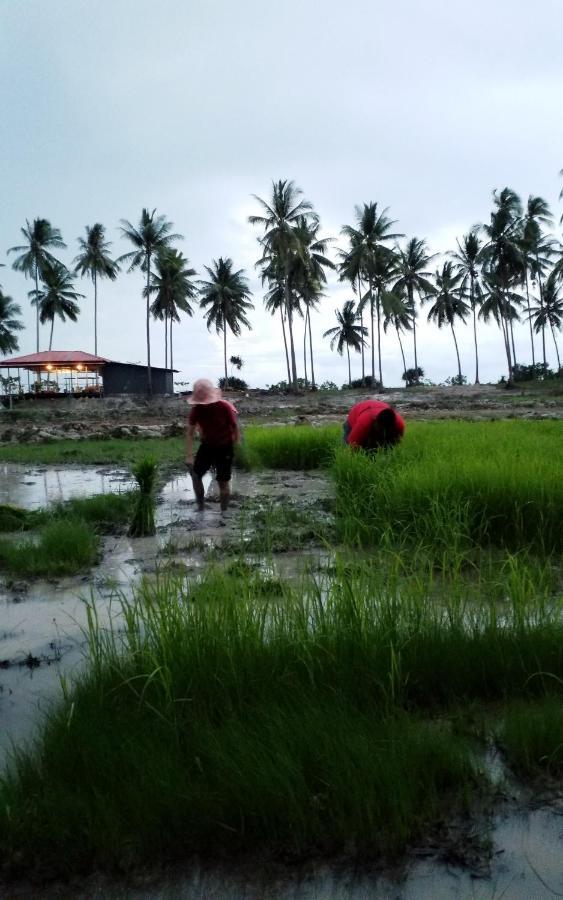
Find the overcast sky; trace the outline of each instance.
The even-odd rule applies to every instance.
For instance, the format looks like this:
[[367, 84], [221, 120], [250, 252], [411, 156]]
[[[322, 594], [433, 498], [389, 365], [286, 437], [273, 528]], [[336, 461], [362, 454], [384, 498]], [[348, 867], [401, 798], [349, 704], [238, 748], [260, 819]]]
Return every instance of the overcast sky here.
[[[122, 217], [137, 224], [143, 207], [158, 208], [185, 237], [180, 246], [198, 272], [215, 257], [231, 256], [237, 268], [245, 268], [254, 292], [253, 330], [228, 341], [228, 352], [244, 357], [243, 374], [251, 386], [270, 384], [286, 377], [279, 323], [263, 311], [263, 295], [254, 265], [260, 252], [247, 215], [258, 211], [252, 194], [268, 197], [273, 179], [294, 179], [320, 215], [324, 234], [338, 238], [342, 224], [353, 223], [355, 205], [372, 200], [389, 207], [399, 232], [426, 238], [433, 251], [447, 251], [474, 223], [488, 220], [492, 190], [509, 185], [525, 199], [532, 192], [548, 199], [559, 222], [559, 171], [563, 165], [563, 5], [560, 0], [346, 0], [287, 0], [271, 4], [260, 0], [49, 0], [0, 0], [0, 174], [0, 259], [2, 288], [23, 306], [26, 330], [20, 334], [20, 352], [35, 352], [34, 314], [26, 295], [32, 284], [11, 270], [6, 248], [21, 243], [20, 227], [35, 217], [44, 217], [61, 230], [68, 247], [60, 256], [69, 265], [85, 226], [103, 222], [116, 256], [128, 250], [117, 228]], [[114, 360], [145, 362], [142, 274], [136, 272], [99, 286], [99, 353]], [[222, 374], [222, 343], [198, 314], [175, 328], [175, 361], [181, 381]], [[334, 310], [353, 294], [332, 276], [321, 311], [313, 320], [318, 380], [346, 381], [346, 359], [331, 353], [321, 333], [334, 324]], [[419, 361], [427, 376], [438, 383], [457, 371], [452, 335], [420, 322]], [[55, 323], [53, 348], [94, 351], [92, 284], [84, 279], [78, 289], [86, 295], [77, 325]], [[506, 367], [499, 331], [481, 326], [482, 380], [496, 380]], [[402, 365], [396, 341], [389, 334], [383, 345], [384, 381], [399, 385]], [[473, 379], [470, 328], [459, 329], [463, 372]], [[164, 364], [163, 325], [152, 325], [153, 364]], [[518, 330], [518, 361], [530, 361], [529, 340], [523, 325]], [[41, 333], [41, 350], [48, 347], [48, 328]], [[356, 356], [353, 375], [360, 377], [360, 360]], [[555, 362], [552, 340], [548, 340], [549, 359]]]

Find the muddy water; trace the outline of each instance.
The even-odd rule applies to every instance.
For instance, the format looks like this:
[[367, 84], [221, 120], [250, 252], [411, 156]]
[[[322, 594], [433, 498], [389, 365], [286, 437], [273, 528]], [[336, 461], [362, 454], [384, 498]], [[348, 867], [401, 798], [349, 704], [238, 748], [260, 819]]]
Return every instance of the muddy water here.
[[[0, 581], [0, 766], [14, 743], [20, 744], [32, 736], [44, 709], [60, 695], [60, 676], [79, 671], [85, 660], [86, 600], [95, 598], [102, 622], [115, 613], [116, 604], [111, 605], [117, 591], [129, 595], [135, 582], [142, 574], [153, 572], [166, 556], [165, 547], [174, 546], [174, 559], [195, 570], [202, 565], [201, 547], [217, 545], [230, 536], [237, 525], [241, 499], [258, 495], [311, 496], [326, 495], [329, 489], [325, 479], [317, 474], [282, 473], [233, 473], [233, 506], [224, 516], [219, 509], [217, 486], [208, 475], [204, 480], [208, 502], [203, 513], [196, 511], [190, 477], [184, 474], [170, 478], [159, 493], [156, 511], [157, 534], [153, 537], [133, 539], [126, 536], [104, 538], [102, 562], [85, 575], [44, 581], [8, 580]], [[4, 464], [0, 468], [0, 502], [30, 508], [47, 507], [50, 503], [112, 491], [121, 491], [132, 487], [130, 476], [125, 469], [75, 466], [31, 467]], [[292, 555], [284, 568], [297, 569], [299, 560]]]

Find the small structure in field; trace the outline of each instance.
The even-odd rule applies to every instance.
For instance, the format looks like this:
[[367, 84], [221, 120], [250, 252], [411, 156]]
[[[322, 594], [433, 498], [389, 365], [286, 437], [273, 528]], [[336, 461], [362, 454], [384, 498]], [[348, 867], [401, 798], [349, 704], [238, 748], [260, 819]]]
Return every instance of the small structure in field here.
[[[148, 392], [146, 365], [118, 362], [82, 351], [44, 351], [23, 356], [0, 360], [0, 369], [8, 370], [7, 377], [2, 379], [2, 383], [6, 388], [2, 393], [13, 398], [24, 396], [42, 397], [75, 396], [110, 396], [122, 394], [144, 394]], [[151, 366], [152, 393], [156, 395], [173, 394], [173, 381], [174, 370]], [[27, 385], [22, 382], [21, 370], [27, 373]], [[12, 374], [15, 369], [17, 376]]]

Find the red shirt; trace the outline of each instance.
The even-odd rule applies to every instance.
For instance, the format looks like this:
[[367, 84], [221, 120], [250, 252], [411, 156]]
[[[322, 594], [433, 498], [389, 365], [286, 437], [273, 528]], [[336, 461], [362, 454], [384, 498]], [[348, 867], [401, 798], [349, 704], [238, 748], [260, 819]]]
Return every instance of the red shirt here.
[[199, 427], [202, 442], [216, 446], [225, 446], [234, 442], [237, 435], [237, 423], [236, 410], [228, 401], [220, 400], [210, 404], [197, 404], [192, 407], [188, 419], [189, 426]]
[[[373, 421], [382, 410], [392, 408], [386, 403], [381, 401], [367, 400], [354, 405], [348, 414], [347, 421], [351, 427], [351, 431], [347, 434], [347, 443], [351, 445], [361, 447], [368, 438]], [[400, 438], [404, 435], [405, 423], [401, 416], [393, 410], [394, 411], [398, 437]]]

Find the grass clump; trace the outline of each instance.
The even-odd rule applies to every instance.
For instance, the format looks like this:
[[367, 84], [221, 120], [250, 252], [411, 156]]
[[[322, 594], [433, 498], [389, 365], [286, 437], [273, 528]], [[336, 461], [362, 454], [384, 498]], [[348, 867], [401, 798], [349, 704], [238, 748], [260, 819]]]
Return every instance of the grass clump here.
[[9, 504], [0, 504], [0, 533], [30, 530], [34, 523], [34, 516], [32, 512]]
[[518, 773], [528, 777], [544, 773], [554, 776], [563, 775], [563, 697], [561, 693], [555, 695], [549, 695], [532, 703], [528, 701], [521, 701], [511, 704], [505, 712], [500, 733], [501, 742], [510, 766]]
[[14, 541], [0, 540], [0, 568], [10, 574], [22, 576], [56, 576], [73, 574], [94, 564], [99, 555], [99, 538], [88, 523], [77, 519], [55, 520], [42, 528], [36, 540], [30, 538]]
[[155, 503], [154, 496], [157, 473], [157, 463], [153, 458], [145, 457], [138, 462], [132, 471], [138, 485], [138, 491], [135, 498], [135, 504], [129, 532], [130, 535], [136, 537], [152, 535], [156, 532], [154, 513]]
[[242, 468], [269, 468], [291, 470], [308, 470], [329, 466], [342, 432], [341, 426], [335, 425], [314, 427], [304, 426], [278, 426], [270, 428], [250, 426], [245, 429], [243, 442], [236, 447], [235, 461]]

